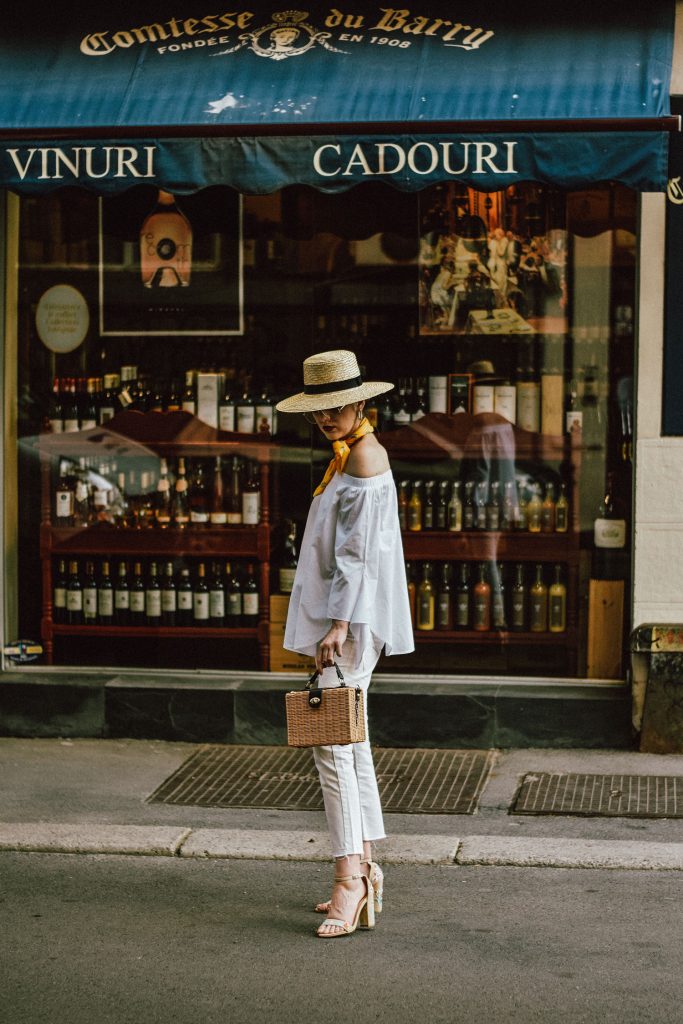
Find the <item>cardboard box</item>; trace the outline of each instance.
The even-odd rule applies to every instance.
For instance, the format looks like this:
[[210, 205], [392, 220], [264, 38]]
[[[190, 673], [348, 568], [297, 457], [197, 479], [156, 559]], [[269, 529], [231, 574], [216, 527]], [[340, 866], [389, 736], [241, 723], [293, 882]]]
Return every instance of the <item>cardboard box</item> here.
[[453, 415], [460, 412], [471, 412], [471, 391], [474, 378], [472, 374], [464, 373], [459, 374], [449, 374], [448, 383], [448, 410], [449, 414]]
[[201, 420], [214, 428], [218, 429], [218, 408], [222, 387], [223, 375], [218, 373], [205, 373], [199, 372], [197, 376], [197, 417]]
[[313, 671], [315, 666], [313, 658], [308, 657], [284, 649], [283, 644], [289, 599], [289, 595], [270, 595], [270, 625], [269, 630], [270, 652], [270, 671], [276, 672], [300, 673], [304, 675], [310, 675]]

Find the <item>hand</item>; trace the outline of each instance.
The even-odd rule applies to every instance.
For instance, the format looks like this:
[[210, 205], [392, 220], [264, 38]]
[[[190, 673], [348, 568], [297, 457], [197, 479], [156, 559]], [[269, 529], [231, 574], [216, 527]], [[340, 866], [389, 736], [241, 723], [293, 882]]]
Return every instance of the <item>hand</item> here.
[[322, 672], [324, 668], [333, 666], [335, 656], [341, 657], [343, 645], [347, 637], [349, 623], [341, 620], [335, 620], [327, 634], [318, 645], [315, 661], [318, 672]]

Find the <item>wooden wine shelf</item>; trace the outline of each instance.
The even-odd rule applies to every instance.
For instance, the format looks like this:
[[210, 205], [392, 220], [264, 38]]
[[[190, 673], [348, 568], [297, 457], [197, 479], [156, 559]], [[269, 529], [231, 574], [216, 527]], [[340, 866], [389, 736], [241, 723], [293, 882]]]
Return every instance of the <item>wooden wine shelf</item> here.
[[210, 637], [216, 639], [258, 639], [259, 633], [258, 627], [183, 627], [115, 626], [51, 624], [50, 630], [53, 635], [66, 635], [99, 637], [182, 638], [193, 638]]
[[40, 435], [39, 444], [42, 455], [53, 458], [60, 457], [96, 456], [100, 458], [145, 457], [152, 455], [183, 455], [190, 458], [221, 455], [228, 456], [237, 455], [261, 462], [270, 462], [276, 445], [271, 437], [217, 430], [188, 412], [154, 412], [144, 413], [135, 410], [121, 412], [105, 424], [89, 429], [75, 432]]
[[185, 530], [133, 529], [118, 529], [112, 526], [70, 527], [52, 527], [44, 523], [41, 527], [41, 554], [45, 557], [51, 555], [89, 555], [101, 557], [138, 555], [152, 557], [156, 556], [209, 558], [214, 557], [246, 557], [267, 561], [270, 555], [270, 530], [269, 526], [189, 528]]
[[396, 430], [381, 435], [381, 442], [392, 458], [421, 462], [443, 460], [477, 459], [482, 457], [482, 440], [485, 434], [489, 440], [491, 461], [512, 461], [518, 459], [557, 462], [567, 459], [573, 448], [580, 449], [581, 434], [553, 436], [523, 430], [496, 413], [484, 413], [474, 416], [468, 413], [449, 415], [441, 413], [429, 413], [422, 418]]
[[450, 560], [467, 561], [550, 562], [571, 563], [578, 562], [579, 547], [576, 535], [572, 533], [548, 533], [469, 531], [457, 532], [431, 531], [406, 531], [402, 534], [404, 554], [408, 561], [446, 561]]
[[[268, 438], [220, 432], [187, 413], [143, 413], [123, 411], [103, 427], [71, 434], [41, 435], [38, 443], [42, 466], [40, 548], [43, 565], [43, 634], [48, 665], [52, 663], [54, 637], [87, 636], [94, 638], [213, 638], [223, 640], [257, 640], [262, 669], [269, 669], [270, 638], [268, 617], [270, 582], [271, 533], [270, 468], [274, 462], [309, 460], [311, 453], [285, 447]], [[415, 631], [416, 644], [438, 644], [558, 646], [576, 651], [578, 663], [579, 634], [576, 624], [580, 548], [578, 528], [581, 436], [551, 437], [525, 432], [495, 414], [450, 416], [432, 413], [405, 428], [382, 435], [381, 442], [393, 458], [423, 464], [446, 459], [456, 474], [458, 460], [481, 457], [483, 434], [495, 443], [490, 455], [492, 461], [538, 460], [569, 466], [571, 476], [562, 469], [569, 486], [570, 532], [561, 534], [473, 531], [454, 533], [446, 531], [405, 532], [402, 539], [405, 558], [410, 561], [533, 562], [566, 564], [569, 627], [564, 633], [456, 630]], [[239, 455], [259, 462], [263, 521], [258, 527], [219, 527], [158, 530], [119, 529], [105, 524], [81, 528], [66, 528], [52, 524], [52, 482], [55, 460], [61, 456], [74, 458], [81, 455], [120, 459], [167, 455], [201, 457]], [[176, 558], [246, 558], [260, 561], [260, 597], [265, 614], [256, 627], [75, 626], [52, 623], [53, 558], [63, 556]]]
[[482, 632], [473, 630], [458, 630], [451, 631], [435, 630], [431, 631], [415, 630], [414, 635], [416, 643], [428, 643], [451, 642], [457, 641], [470, 644], [531, 645], [541, 644], [548, 645], [556, 644], [566, 648], [576, 646], [578, 642], [578, 635], [576, 629], [568, 629], [560, 633], [542, 632], [515, 632], [500, 630]]

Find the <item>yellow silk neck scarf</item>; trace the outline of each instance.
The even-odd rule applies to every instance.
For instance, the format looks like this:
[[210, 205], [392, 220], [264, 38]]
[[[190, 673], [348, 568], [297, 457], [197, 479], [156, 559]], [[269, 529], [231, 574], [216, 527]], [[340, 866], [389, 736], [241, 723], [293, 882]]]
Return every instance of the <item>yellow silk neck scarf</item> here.
[[321, 494], [337, 472], [342, 474], [350, 454], [351, 447], [366, 434], [374, 432], [374, 428], [365, 416], [357, 427], [347, 438], [332, 442], [334, 456], [330, 462], [322, 480], [314, 492], [314, 496]]

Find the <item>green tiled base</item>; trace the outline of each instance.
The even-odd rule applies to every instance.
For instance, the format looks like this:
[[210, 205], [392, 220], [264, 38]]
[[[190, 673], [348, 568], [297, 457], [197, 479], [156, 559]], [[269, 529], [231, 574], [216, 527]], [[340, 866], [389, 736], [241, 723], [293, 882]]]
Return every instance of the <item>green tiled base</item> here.
[[[286, 742], [284, 692], [301, 685], [301, 681], [265, 674], [226, 673], [220, 676], [174, 676], [157, 674], [84, 676], [44, 673], [33, 675], [15, 672], [0, 676], [0, 736], [104, 736], [218, 743], [281, 744]], [[377, 675], [368, 699], [371, 741], [381, 746], [482, 748], [495, 747], [631, 748], [630, 697], [627, 687], [601, 687], [588, 684], [465, 682], [430, 677], [410, 679]]]

